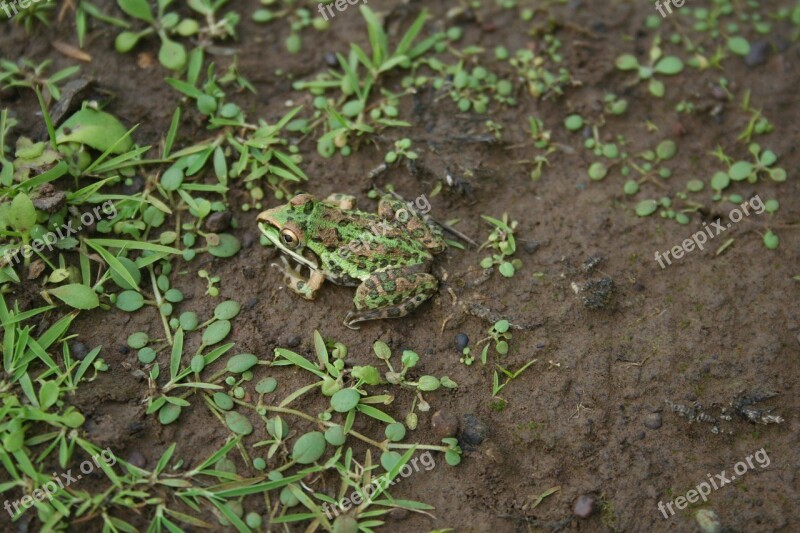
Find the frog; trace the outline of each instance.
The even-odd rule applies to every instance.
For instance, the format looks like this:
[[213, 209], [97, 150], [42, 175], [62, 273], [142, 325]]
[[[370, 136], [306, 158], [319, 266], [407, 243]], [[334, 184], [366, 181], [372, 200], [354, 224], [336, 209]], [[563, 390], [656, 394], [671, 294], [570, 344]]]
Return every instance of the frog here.
[[[356, 287], [353, 300], [355, 308], [345, 315], [343, 323], [348, 328], [357, 329], [360, 322], [405, 316], [436, 294], [440, 280], [430, 272], [434, 256], [443, 252], [447, 247], [440, 228], [400, 200], [389, 194], [381, 195], [376, 213], [358, 210], [353, 195], [333, 194], [320, 201], [309, 193], [299, 193], [291, 198], [286, 204], [263, 211], [257, 217], [259, 227], [264, 236], [281, 252], [281, 263], [271, 264], [284, 274], [286, 287], [307, 300], [314, 300], [326, 280], [336, 285]], [[302, 274], [303, 266], [311, 272], [307, 277]]]

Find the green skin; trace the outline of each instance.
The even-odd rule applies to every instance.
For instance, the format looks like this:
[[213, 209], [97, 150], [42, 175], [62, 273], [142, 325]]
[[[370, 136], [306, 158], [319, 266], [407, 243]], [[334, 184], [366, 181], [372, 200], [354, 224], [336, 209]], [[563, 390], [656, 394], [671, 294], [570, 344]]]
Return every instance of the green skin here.
[[[258, 217], [260, 230], [284, 254], [283, 265], [272, 264], [285, 272], [287, 287], [311, 301], [326, 279], [336, 284], [357, 287], [354, 302], [356, 310], [348, 313], [343, 321], [346, 326], [355, 329], [354, 324], [363, 321], [404, 316], [435, 294], [438, 288], [438, 280], [428, 272], [434, 255], [445, 250], [446, 245], [439, 232], [399, 201], [389, 196], [381, 197], [378, 214], [355, 210], [353, 197], [334, 195], [321, 202], [306, 193], [295, 196], [288, 204], [262, 212]], [[307, 279], [300, 274], [300, 264], [309, 267], [311, 274]], [[290, 266], [285, 255], [299, 264], [295, 269]]]

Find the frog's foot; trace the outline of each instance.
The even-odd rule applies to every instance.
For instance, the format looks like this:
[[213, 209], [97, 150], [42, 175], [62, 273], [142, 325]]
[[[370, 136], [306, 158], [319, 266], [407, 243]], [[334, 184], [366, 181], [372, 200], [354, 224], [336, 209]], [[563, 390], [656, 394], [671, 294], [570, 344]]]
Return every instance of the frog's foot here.
[[356, 310], [348, 313], [344, 320], [344, 325], [352, 329], [359, 329], [353, 325], [359, 322], [378, 319], [402, 317], [418, 307], [437, 292], [438, 284], [437, 278], [428, 273], [416, 273], [411, 269], [399, 268], [374, 273], [358, 286], [354, 299]]
[[324, 203], [332, 205], [344, 210], [351, 210], [356, 209], [357, 201], [355, 197], [350, 195], [335, 193], [330, 195], [324, 199]]
[[390, 220], [406, 229], [414, 238], [425, 246], [431, 253], [436, 254], [444, 251], [446, 247], [440, 228], [433, 223], [429, 224], [424, 216], [406, 203], [392, 196], [386, 195], [379, 200], [378, 215], [385, 220]]
[[325, 280], [324, 275], [316, 270], [311, 270], [311, 274], [309, 278], [305, 278], [301, 273], [301, 264], [293, 268], [284, 256], [281, 256], [282, 264], [274, 263], [270, 266], [277, 268], [282, 271], [285, 277], [284, 281], [289, 289], [308, 300], [313, 300], [317, 292]]

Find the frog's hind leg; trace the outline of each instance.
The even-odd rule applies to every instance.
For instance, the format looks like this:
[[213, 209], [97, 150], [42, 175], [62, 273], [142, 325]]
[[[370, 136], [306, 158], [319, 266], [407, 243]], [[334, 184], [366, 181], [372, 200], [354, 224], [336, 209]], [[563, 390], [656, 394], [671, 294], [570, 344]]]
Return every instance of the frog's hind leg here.
[[442, 236], [441, 229], [432, 222], [428, 222], [425, 216], [418, 213], [406, 203], [386, 194], [379, 200], [378, 213], [383, 220], [390, 220], [403, 227], [412, 235], [414, 239], [423, 244], [433, 255], [446, 250], [446, 244]]
[[348, 313], [344, 320], [344, 324], [351, 329], [359, 329], [353, 325], [363, 321], [388, 318], [395, 318], [404, 316], [418, 307], [425, 301], [435, 294], [438, 288], [438, 279], [431, 274], [423, 272], [415, 272], [413, 268], [399, 268], [374, 273], [358, 286], [354, 299], [356, 310]]

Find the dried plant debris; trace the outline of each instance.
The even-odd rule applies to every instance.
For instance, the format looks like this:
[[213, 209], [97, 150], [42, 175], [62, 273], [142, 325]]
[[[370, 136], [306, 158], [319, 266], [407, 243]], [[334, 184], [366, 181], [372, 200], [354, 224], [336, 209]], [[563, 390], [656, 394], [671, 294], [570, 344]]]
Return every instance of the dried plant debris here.
[[718, 418], [706, 411], [698, 401], [693, 402], [691, 407], [665, 400], [671, 411], [686, 419], [690, 422], [700, 422], [712, 424], [712, 433], [720, 433], [719, 420], [726, 421], [732, 421], [731, 411], [747, 421], [760, 424], [778, 424], [784, 422], [784, 418], [780, 416], [771, 414], [772, 409], [759, 409], [752, 405], [773, 397], [778, 393], [757, 393], [748, 395], [740, 395], [730, 402], [730, 410], [724, 407], [720, 409], [720, 413]]
[[614, 289], [614, 281], [609, 277], [604, 277], [599, 279], [586, 281], [581, 283], [572, 282], [571, 287], [585, 308], [590, 309], [602, 309], [608, 307], [612, 300]]
[[768, 409], [764, 410], [753, 407], [753, 404], [769, 399], [777, 395], [777, 393], [757, 393], [751, 395], [743, 396], [739, 396], [732, 401], [730, 405], [734, 412], [746, 420], [751, 422], [760, 424], [783, 423], [784, 419], [780, 416], [770, 414], [773, 409]]
[[593, 255], [588, 258], [582, 263], [581, 268], [584, 273], [590, 273], [606, 260], [603, 256]]

